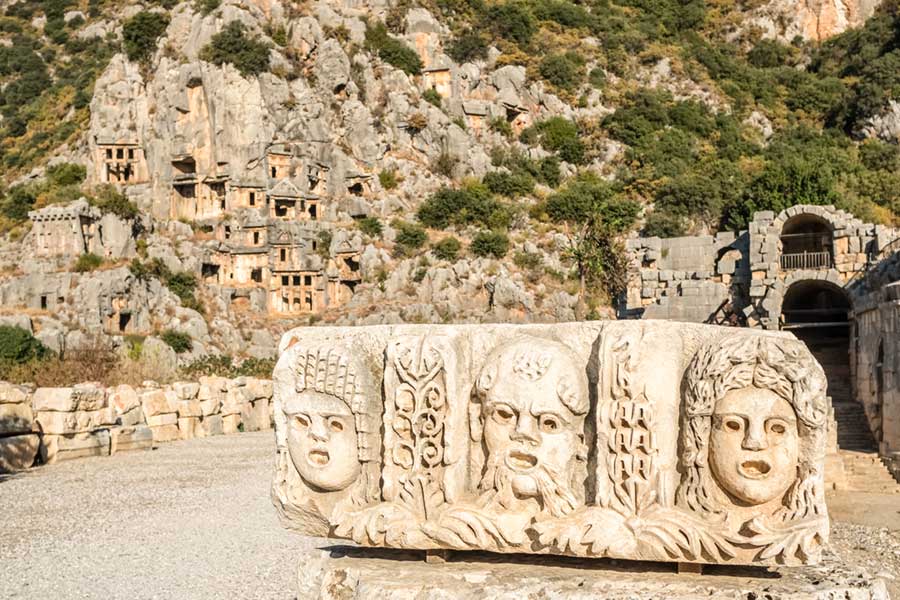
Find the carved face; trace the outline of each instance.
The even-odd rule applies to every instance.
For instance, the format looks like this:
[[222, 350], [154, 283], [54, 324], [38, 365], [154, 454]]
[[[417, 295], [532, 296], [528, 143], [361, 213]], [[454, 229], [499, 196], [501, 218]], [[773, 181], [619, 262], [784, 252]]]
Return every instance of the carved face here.
[[356, 479], [360, 471], [357, 444], [357, 435], [354, 418], [349, 408], [342, 400], [326, 394], [307, 391], [291, 399], [286, 403], [284, 411], [288, 418], [287, 446], [291, 460], [304, 481], [315, 488], [325, 491], [335, 491], [344, 489]]
[[502, 375], [489, 391], [484, 402], [484, 439], [489, 457], [507, 469], [512, 478], [513, 491], [520, 497], [534, 497], [540, 495], [541, 477], [548, 475], [559, 480], [555, 484], [567, 489], [581, 441], [583, 417], [577, 417], [560, 401], [557, 388], [559, 380], [555, 373], [550, 373], [538, 381], [527, 381], [512, 374]]
[[716, 405], [712, 419], [709, 452], [709, 463], [713, 473], [723, 489], [737, 499], [752, 505], [762, 504], [782, 496], [797, 477], [799, 445], [796, 416], [790, 404], [772, 391], [753, 387], [729, 391]]

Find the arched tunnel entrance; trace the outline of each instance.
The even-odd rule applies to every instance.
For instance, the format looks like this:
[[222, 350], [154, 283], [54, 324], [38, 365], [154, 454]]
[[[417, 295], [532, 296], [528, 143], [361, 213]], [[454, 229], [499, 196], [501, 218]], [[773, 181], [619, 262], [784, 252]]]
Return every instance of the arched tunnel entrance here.
[[845, 292], [840, 288], [828, 282], [817, 280], [803, 280], [795, 283], [789, 287], [782, 303], [782, 329], [789, 330], [805, 343], [824, 369], [828, 382], [828, 393], [835, 402], [850, 402], [852, 395], [849, 361], [849, 323], [850, 302]]

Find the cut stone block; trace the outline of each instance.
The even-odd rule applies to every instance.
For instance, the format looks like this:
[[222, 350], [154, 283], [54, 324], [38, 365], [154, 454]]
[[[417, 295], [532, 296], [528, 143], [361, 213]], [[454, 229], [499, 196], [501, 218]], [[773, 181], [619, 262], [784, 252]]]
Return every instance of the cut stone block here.
[[168, 425], [175, 425], [178, 421], [178, 415], [175, 413], [166, 413], [168, 414], [163, 414], [152, 416], [147, 419], [147, 424], [152, 427], [156, 427]]
[[29, 397], [30, 393], [29, 389], [23, 386], [16, 385], [6, 382], [0, 381], [0, 404], [10, 403], [15, 404], [26, 403]]
[[[272, 498], [287, 525], [305, 534], [351, 540], [357, 545], [434, 551], [451, 550], [734, 565], [798, 565], [819, 563], [830, 531], [821, 477], [825, 469], [828, 405], [824, 372], [804, 343], [780, 332], [658, 321], [591, 321], [532, 325], [394, 325], [359, 327], [299, 328], [285, 334], [274, 374], [277, 459]], [[689, 309], [708, 313], [718, 305], [706, 291], [725, 287], [694, 280], [683, 287], [700, 295]], [[244, 411], [244, 428], [253, 429], [253, 405]]]
[[124, 426], [134, 426], [139, 424], [146, 423], [142, 410], [139, 406], [136, 406], [127, 412], [118, 416], [118, 424]]
[[241, 413], [241, 421], [244, 425], [244, 431], [255, 431], [266, 430], [270, 428], [269, 409], [269, 402], [265, 399], [260, 399], [250, 403], [245, 404]]
[[211, 415], [218, 414], [221, 407], [221, 403], [219, 399], [215, 398], [214, 399], [200, 400], [201, 415], [205, 417]]
[[198, 437], [207, 437], [216, 435], [220, 435], [224, 434], [223, 419], [222, 415], [210, 415], [202, 418], [198, 429], [196, 432]]
[[178, 403], [178, 417], [198, 417], [202, 416], [201, 401], [194, 399], [190, 400], [180, 400]]
[[160, 443], [174, 441], [180, 439], [180, 433], [177, 424], [163, 424], [165, 425], [154, 426], [150, 426], [152, 433], [154, 443]]
[[173, 389], [180, 400], [191, 400], [196, 398], [200, 387], [199, 383], [193, 382], [177, 382], [172, 385]]
[[42, 462], [49, 464], [60, 461], [93, 456], [108, 456], [110, 452], [110, 435], [108, 430], [99, 430], [91, 433], [79, 433], [67, 435], [43, 435], [41, 441], [41, 447], [40, 451]]
[[144, 391], [141, 395], [141, 402], [145, 418], [149, 418], [157, 415], [169, 413], [177, 413], [178, 408], [177, 399], [174, 395], [167, 395], [163, 390]]
[[91, 386], [76, 386], [69, 388], [37, 388], [32, 397], [32, 406], [35, 411], [53, 411], [62, 412], [85, 411], [94, 411], [106, 407], [106, 399], [105, 390]]
[[30, 405], [24, 403], [20, 404], [0, 404], [0, 435], [32, 432], [34, 416]]
[[29, 468], [33, 465], [40, 446], [40, 436], [36, 434], [25, 434], [0, 438], [0, 473], [8, 473], [18, 471]]
[[197, 417], [186, 417], [184, 418], [178, 418], [177, 423], [179, 431], [180, 439], [192, 439], [197, 436], [197, 430], [199, 429], [200, 419]]
[[298, 562], [296, 596], [305, 600], [375, 600], [421, 598], [448, 600], [469, 600], [475, 598], [546, 599], [710, 600], [728, 600], [751, 598], [776, 598], [780, 600], [888, 600], [890, 596], [884, 579], [874, 576], [863, 566], [846, 562], [831, 554], [828, 561], [817, 567], [780, 568], [768, 577], [748, 577], [746, 568], [717, 566], [714, 575], [697, 574], [654, 569], [648, 574], [646, 564], [619, 562], [612, 568], [581, 559], [521, 555], [500, 560], [487, 553], [450, 554], [450, 562], [426, 562], [423, 552], [386, 551], [360, 548], [303, 551]]
[[229, 414], [227, 415], [222, 415], [223, 429], [223, 433], [227, 435], [236, 433], [240, 431], [241, 419], [241, 414]]
[[153, 448], [153, 434], [151, 429], [145, 425], [130, 427], [119, 427], [110, 429], [110, 454], [114, 454], [118, 452], [123, 452], [141, 450], [149, 450]]
[[111, 389], [108, 398], [109, 405], [115, 408], [117, 413], [121, 415], [127, 413], [140, 405], [140, 399], [136, 390], [131, 386], [123, 384]]
[[44, 434], [62, 435], [87, 432], [117, 424], [117, 417], [112, 407], [100, 410], [67, 412], [38, 412], [35, 419]]

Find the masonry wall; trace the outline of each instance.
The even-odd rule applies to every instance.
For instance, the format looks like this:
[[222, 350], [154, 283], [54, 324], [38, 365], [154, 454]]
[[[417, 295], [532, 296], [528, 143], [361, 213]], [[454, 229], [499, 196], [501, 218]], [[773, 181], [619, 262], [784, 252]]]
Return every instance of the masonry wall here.
[[176, 440], [270, 429], [272, 425], [272, 381], [245, 377], [233, 379], [217, 377], [202, 377], [196, 382], [179, 382], [163, 387], [150, 382], [139, 388], [126, 385], [108, 388], [91, 383], [59, 388], [36, 388], [0, 382], [0, 472], [8, 472], [83, 456], [107, 456], [122, 451], [148, 449], [158, 444]]

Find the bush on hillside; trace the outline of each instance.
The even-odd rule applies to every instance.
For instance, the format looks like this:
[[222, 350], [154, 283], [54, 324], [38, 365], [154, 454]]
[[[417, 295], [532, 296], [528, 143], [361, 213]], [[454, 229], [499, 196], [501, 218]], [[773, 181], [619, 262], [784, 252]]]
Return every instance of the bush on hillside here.
[[395, 251], [401, 256], [409, 255], [412, 251], [420, 249], [424, 245], [427, 240], [427, 233], [421, 226], [403, 221], [399, 220], [393, 220], [392, 225], [396, 231], [395, 241], [396, 245]]
[[61, 186], [82, 184], [86, 176], [86, 168], [82, 165], [70, 163], [60, 163], [46, 168], [46, 176], [51, 185]]
[[0, 325], [0, 368], [13, 364], [22, 364], [28, 361], [45, 357], [49, 352], [43, 344], [28, 331], [20, 327], [7, 325]]
[[545, 212], [553, 222], [595, 226], [601, 224], [613, 232], [622, 232], [628, 229], [635, 221], [640, 211], [640, 206], [633, 201], [619, 197], [609, 183], [592, 175], [583, 175], [571, 181], [562, 190], [546, 199]]
[[378, 238], [382, 236], [383, 228], [381, 221], [374, 217], [366, 217], [357, 221], [358, 228], [366, 235], [372, 238]]
[[141, 11], [123, 23], [123, 40], [125, 52], [130, 61], [141, 62], [148, 60], [155, 50], [157, 41], [164, 33], [170, 20], [167, 15], [157, 12]]
[[103, 258], [93, 253], [86, 253], [79, 256], [72, 269], [76, 272], [81, 273], [93, 271], [98, 268], [103, 264]]
[[471, 184], [459, 189], [442, 188], [424, 201], [417, 211], [418, 220], [427, 227], [438, 229], [444, 229], [451, 225], [461, 226], [474, 225], [485, 227], [508, 227], [511, 217], [508, 207], [496, 200], [486, 186], [479, 184]]
[[201, 59], [214, 64], [220, 65], [229, 63], [235, 66], [244, 77], [256, 76], [269, 69], [270, 49], [268, 44], [248, 34], [243, 23], [239, 21], [231, 21], [223, 30], [215, 34], [208, 45], [204, 47], [200, 54]]
[[579, 87], [584, 79], [584, 60], [579, 54], [570, 51], [563, 54], [552, 54], [545, 57], [538, 66], [541, 77], [553, 85], [562, 89], [571, 91]]
[[160, 339], [169, 346], [178, 354], [191, 351], [193, 347], [191, 337], [186, 333], [171, 329], [167, 329], [160, 334]]
[[447, 48], [447, 54], [456, 62], [462, 64], [487, 57], [488, 45], [484, 38], [480, 33], [473, 31], [466, 31], [451, 41]]
[[403, 42], [390, 36], [384, 24], [380, 22], [366, 25], [365, 42], [367, 49], [375, 53], [385, 62], [411, 75], [420, 75], [423, 65], [417, 53]]
[[486, 174], [483, 178], [482, 182], [493, 193], [513, 198], [531, 194], [534, 188], [534, 180], [527, 173], [512, 173], [501, 171], [493, 171]]
[[507, 235], [503, 233], [494, 231], [481, 231], [475, 235], [471, 244], [471, 250], [474, 255], [481, 257], [488, 257], [501, 258], [507, 254], [509, 247], [509, 241]]
[[105, 213], [111, 213], [124, 220], [131, 220], [136, 218], [139, 214], [138, 207], [113, 185], [109, 184], [101, 184], [94, 189], [92, 194], [88, 197], [88, 201]]
[[485, 25], [497, 35], [521, 45], [527, 45], [538, 29], [534, 18], [524, 5], [513, 1], [508, 1], [492, 5], [486, 10]]
[[458, 257], [461, 247], [459, 240], [455, 237], [449, 236], [432, 245], [432, 251], [436, 258], [440, 260], [453, 261]]

